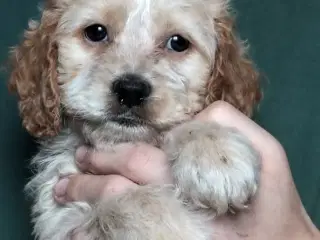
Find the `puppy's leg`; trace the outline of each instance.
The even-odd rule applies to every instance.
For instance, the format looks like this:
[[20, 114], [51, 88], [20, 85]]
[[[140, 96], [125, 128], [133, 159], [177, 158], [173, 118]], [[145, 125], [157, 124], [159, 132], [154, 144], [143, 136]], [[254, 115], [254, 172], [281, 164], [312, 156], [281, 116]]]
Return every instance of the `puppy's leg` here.
[[200, 210], [210, 214], [219, 215], [225, 213], [230, 209], [241, 209], [246, 206], [247, 202], [255, 193], [257, 189], [260, 169], [259, 155], [244, 136], [234, 129], [226, 128], [217, 124], [193, 121], [184, 124], [176, 128], [165, 136], [163, 150], [167, 153], [172, 165], [172, 169], [174, 178], [178, 187], [182, 193], [182, 197], [196, 210]]
[[68, 141], [68, 138], [63, 138], [54, 141], [45, 146], [34, 159], [38, 172], [27, 186], [26, 191], [36, 200], [33, 209], [34, 233], [38, 240], [138, 240], [158, 240], [162, 239], [171, 240], [210, 240], [211, 228], [205, 225], [205, 218], [200, 215], [196, 215], [185, 208], [184, 203], [179, 200], [175, 189], [168, 187], [161, 187], [151, 186], [141, 187], [126, 194], [118, 196], [94, 206], [84, 203], [78, 202], [65, 205], [60, 205], [56, 203], [53, 197], [53, 189], [55, 185], [59, 180], [59, 176], [78, 172], [74, 163], [74, 148], [75, 139]]
[[124, 194], [115, 197], [99, 204], [92, 213], [87, 224], [86, 224], [88, 231], [87, 235], [91, 237], [90, 239], [99, 240], [173, 240], [212, 240], [211, 229], [204, 217], [191, 212], [186, 209], [183, 204], [178, 198], [178, 193], [173, 187], [143, 186]]
[[74, 163], [74, 150], [77, 143], [77, 138], [70, 136], [60, 136], [49, 142], [44, 143], [39, 153], [34, 157], [33, 162], [37, 172], [26, 187], [26, 192], [34, 201], [32, 209], [32, 215], [34, 226], [34, 234], [36, 239], [41, 240], [70, 240], [74, 230], [83, 224], [86, 219], [87, 214], [93, 210], [87, 203], [72, 203], [65, 205], [60, 205], [55, 202], [53, 195], [53, 190], [55, 185], [59, 180], [59, 176], [75, 173], [79, 172], [78, 171]]
[[[55, 202], [53, 195], [53, 191], [55, 184], [59, 181], [59, 165], [54, 169], [49, 167], [35, 175], [33, 179], [29, 183], [26, 188], [27, 193], [31, 195], [34, 199], [34, 204], [32, 208], [32, 214], [34, 226], [34, 234], [37, 240], [54, 240], [58, 239], [63, 240], [70, 240], [74, 230], [81, 226], [85, 220], [88, 213], [92, 211], [92, 208], [86, 203], [70, 203], [66, 205], [60, 205]], [[67, 154], [60, 154], [51, 159], [52, 160], [59, 160], [64, 161], [68, 159]], [[71, 170], [74, 166], [64, 164], [60, 166], [63, 169], [67, 169]], [[67, 173], [75, 173], [74, 170]], [[70, 161], [74, 159], [69, 157]], [[46, 159], [50, 161], [50, 157]]]

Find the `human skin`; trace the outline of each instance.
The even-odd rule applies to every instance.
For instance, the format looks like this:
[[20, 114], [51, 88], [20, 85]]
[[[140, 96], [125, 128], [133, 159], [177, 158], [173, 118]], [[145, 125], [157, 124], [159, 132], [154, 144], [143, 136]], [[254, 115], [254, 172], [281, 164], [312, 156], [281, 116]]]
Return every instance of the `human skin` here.
[[[265, 130], [227, 103], [220, 101], [213, 104], [196, 116], [197, 119], [204, 121], [214, 121], [224, 126], [236, 128], [250, 140], [261, 156], [262, 162], [262, 168], [260, 182], [260, 189], [247, 210], [243, 212], [218, 218], [214, 222], [216, 239], [223, 240], [236, 240], [240, 239], [251, 240], [287, 240], [303, 240], [320, 239], [320, 232], [311, 221], [302, 204], [293, 180], [285, 151], [279, 142]], [[55, 200], [62, 204], [71, 201], [79, 201], [96, 202], [135, 187], [139, 187], [139, 184], [163, 184], [172, 183], [170, 172], [165, 154], [161, 150], [143, 143], [136, 144], [121, 144], [116, 147], [113, 152], [98, 152], [82, 147], [78, 149], [76, 156], [78, 166], [84, 172], [89, 172], [94, 174], [78, 174], [60, 180], [54, 190]], [[75, 239], [81, 239], [80, 235]]]

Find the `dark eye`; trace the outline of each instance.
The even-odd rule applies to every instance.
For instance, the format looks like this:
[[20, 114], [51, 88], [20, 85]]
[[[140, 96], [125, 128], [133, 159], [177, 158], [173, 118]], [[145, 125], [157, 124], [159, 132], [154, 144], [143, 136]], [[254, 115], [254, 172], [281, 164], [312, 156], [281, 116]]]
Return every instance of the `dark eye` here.
[[179, 35], [173, 35], [168, 41], [166, 47], [170, 50], [178, 52], [182, 52], [186, 50], [190, 47], [190, 42], [186, 39]]
[[108, 36], [107, 28], [104, 26], [100, 24], [94, 24], [85, 28], [84, 33], [86, 38], [91, 41], [94, 42], [99, 42], [107, 40]]

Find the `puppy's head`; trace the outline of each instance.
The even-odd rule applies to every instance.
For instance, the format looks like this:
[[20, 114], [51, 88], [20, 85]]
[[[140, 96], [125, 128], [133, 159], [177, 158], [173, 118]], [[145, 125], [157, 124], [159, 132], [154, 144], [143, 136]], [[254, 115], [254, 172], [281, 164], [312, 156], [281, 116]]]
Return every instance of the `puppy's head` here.
[[229, 14], [227, 0], [97, 0], [93, 1], [79, 0], [48, 0], [45, 4], [40, 22], [31, 22], [21, 45], [14, 49], [12, 55], [12, 72], [10, 80], [10, 88], [18, 93], [20, 110], [24, 125], [31, 134], [37, 137], [57, 135], [61, 126], [62, 114], [83, 119], [87, 121], [110, 122], [122, 129], [142, 126], [163, 129], [190, 118], [209, 104], [217, 100], [225, 100], [250, 116], [253, 107], [259, 97], [258, 76], [251, 62], [246, 56], [245, 47], [233, 33], [233, 20]]

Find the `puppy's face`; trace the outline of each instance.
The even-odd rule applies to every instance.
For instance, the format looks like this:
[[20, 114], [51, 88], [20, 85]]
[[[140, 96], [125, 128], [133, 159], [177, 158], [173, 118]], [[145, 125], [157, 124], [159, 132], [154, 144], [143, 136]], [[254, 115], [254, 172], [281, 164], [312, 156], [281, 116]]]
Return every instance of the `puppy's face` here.
[[25, 36], [25, 41], [13, 53], [13, 72], [11, 76], [11, 87], [20, 95], [20, 109], [26, 128], [35, 136], [55, 135], [60, 128], [62, 112], [72, 117], [112, 124], [120, 129], [144, 126], [161, 130], [188, 119], [207, 105], [216, 100], [227, 100], [244, 112], [250, 114], [258, 92], [257, 75], [249, 60], [245, 58], [242, 44], [233, 35], [232, 22], [227, 13], [227, 0], [97, 0], [93, 1], [79, 0], [48, 0], [44, 9], [42, 19], [39, 25], [31, 25]]
[[[137, 124], [149, 124], [160, 129], [186, 119], [204, 107], [205, 88], [211, 72], [214, 60], [216, 45], [215, 33], [211, 9], [208, 11], [204, 6], [205, 1], [185, 0], [134, 0], [109, 0], [83, 1], [79, 0], [73, 2], [66, 10], [59, 21], [56, 33], [56, 38], [58, 49], [58, 79], [61, 91], [61, 102], [68, 114], [77, 115], [86, 119], [94, 119], [102, 121], [110, 121], [131, 127]], [[217, 3], [217, 14], [220, 7]]]

